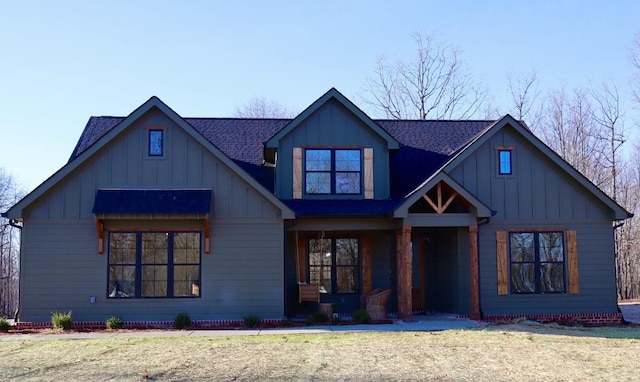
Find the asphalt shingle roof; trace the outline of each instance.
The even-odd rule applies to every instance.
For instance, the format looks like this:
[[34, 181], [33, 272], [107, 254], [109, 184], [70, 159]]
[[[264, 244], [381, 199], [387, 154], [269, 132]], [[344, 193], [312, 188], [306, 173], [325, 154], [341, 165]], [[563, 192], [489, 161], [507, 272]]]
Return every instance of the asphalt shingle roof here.
[[[401, 144], [400, 149], [391, 156], [390, 163], [391, 185], [391, 199], [397, 201], [401, 199], [413, 190], [476, 137], [489, 127], [495, 121], [481, 120], [373, 120], [378, 124]], [[291, 119], [206, 118], [184, 118], [186, 122], [273, 193], [274, 183], [274, 168], [263, 166], [263, 143], [287, 125]], [[299, 214], [317, 215], [322, 210], [329, 214], [339, 205], [343, 215], [359, 214], [351, 206], [367, 210], [369, 214], [378, 215], [386, 212], [380, 209], [390, 210], [395, 206], [396, 202], [343, 205], [334, 201], [327, 203], [316, 201], [296, 201], [289, 204]], [[125, 117], [91, 117], [86, 126], [70, 159], [71, 161], [87, 149], [122, 121]]]

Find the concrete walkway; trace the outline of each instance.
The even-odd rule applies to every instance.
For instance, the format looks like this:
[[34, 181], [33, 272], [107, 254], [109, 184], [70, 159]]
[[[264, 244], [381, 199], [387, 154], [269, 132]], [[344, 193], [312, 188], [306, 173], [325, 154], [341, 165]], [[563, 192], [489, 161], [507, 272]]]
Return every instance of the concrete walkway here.
[[426, 315], [424, 316], [414, 316], [413, 322], [407, 322], [397, 321], [391, 324], [381, 324], [330, 326], [316, 326], [266, 329], [243, 329], [221, 330], [188, 330], [130, 331], [125, 330], [120, 331], [73, 332], [67, 333], [43, 334], [20, 334], [0, 335], [0, 341], [34, 339], [71, 339], [75, 340], [104, 338], [133, 337], [151, 338], [158, 337], [190, 337], [203, 336], [280, 335], [340, 332], [390, 332], [413, 331], [421, 332], [428, 331], [438, 331], [455, 329], [476, 328], [480, 326], [479, 322], [466, 319], [459, 319], [441, 315]]

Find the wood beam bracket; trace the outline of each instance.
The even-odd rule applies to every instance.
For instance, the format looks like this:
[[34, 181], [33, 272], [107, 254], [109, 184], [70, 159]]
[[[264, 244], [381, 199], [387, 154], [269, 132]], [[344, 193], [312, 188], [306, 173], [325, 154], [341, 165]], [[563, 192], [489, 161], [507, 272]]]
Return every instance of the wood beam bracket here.
[[98, 236], [98, 252], [101, 256], [104, 252], [104, 224], [102, 219], [96, 219], [96, 228]]
[[443, 205], [442, 185], [443, 181], [439, 181], [436, 186], [437, 194], [437, 202], [432, 201], [430, 197], [426, 194], [423, 195], [423, 197], [434, 210], [438, 214], [442, 214], [449, 206], [453, 201], [458, 194], [455, 190]]
[[205, 244], [204, 242], [205, 249], [205, 253], [209, 254], [210, 252], [210, 222], [208, 218], [208, 217], [204, 219], [204, 230]]

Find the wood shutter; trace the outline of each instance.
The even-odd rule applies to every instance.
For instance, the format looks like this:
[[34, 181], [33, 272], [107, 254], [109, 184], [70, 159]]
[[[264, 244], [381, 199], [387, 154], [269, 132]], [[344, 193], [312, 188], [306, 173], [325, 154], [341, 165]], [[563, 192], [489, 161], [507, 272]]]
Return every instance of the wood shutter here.
[[371, 242], [372, 240], [370, 236], [364, 236], [362, 239], [362, 247], [361, 251], [362, 265], [362, 289], [363, 295], [367, 295], [372, 289], [372, 246]]
[[579, 279], [577, 245], [577, 235], [576, 231], [566, 231], [567, 243], [567, 264], [568, 282], [569, 294], [579, 294]]
[[508, 268], [507, 245], [507, 231], [497, 231], [496, 234], [497, 256], [497, 277], [498, 295], [508, 295]]
[[297, 274], [297, 278], [299, 283], [303, 283], [307, 282], [307, 262], [306, 260], [307, 258], [306, 249], [307, 251], [306, 240], [307, 239], [305, 235], [299, 235], [296, 232], [296, 256]]
[[294, 147], [293, 150], [293, 199], [302, 199], [302, 148], [298, 147]]
[[364, 189], [365, 199], [373, 199], [374, 197], [373, 167], [373, 148], [364, 148]]

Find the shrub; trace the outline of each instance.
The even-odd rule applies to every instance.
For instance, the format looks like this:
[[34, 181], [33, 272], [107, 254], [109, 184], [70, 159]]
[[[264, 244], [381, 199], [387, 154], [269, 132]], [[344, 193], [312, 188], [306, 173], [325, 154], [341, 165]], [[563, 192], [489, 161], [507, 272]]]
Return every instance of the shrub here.
[[72, 313], [70, 310], [68, 313], [64, 313], [56, 312], [52, 313], [51, 321], [55, 329], [70, 330], [72, 325]]
[[283, 327], [289, 327], [293, 326], [293, 322], [289, 319], [282, 319], [280, 325]]
[[357, 310], [352, 313], [352, 318], [355, 323], [360, 324], [369, 324], [372, 322], [371, 318], [369, 314], [366, 310]]
[[7, 318], [5, 317], [0, 316], [0, 332], [6, 332], [9, 330], [10, 326], [10, 324]]
[[305, 319], [305, 323], [308, 327], [310, 325], [314, 325], [316, 322], [314, 316], [312, 315], [313, 316], [309, 316]]
[[258, 327], [261, 323], [262, 321], [258, 316], [251, 314], [248, 315], [243, 317], [244, 323], [247, 328], [254, 328]]
[[319, 311], [317, 312], [316, 312], [311, 316], [313, 317], [315, 322], [324, 323], [328, 322], [329, 320], [327, 313]]
[[339, 325], [342, 321], [341, 317], [335, 316], [331, 318], [331, 325]]
[[122, 329], [124, 324], [123, 321], [120, 317], [116, 316], [110, 316], [106, 321], [106, 325], [107, 329]]
[[190, 327], [191, 323], [191, 319], [187, 312], [183, 313], [178, 313], [174, 320], [174, 328], [181, 330]]

